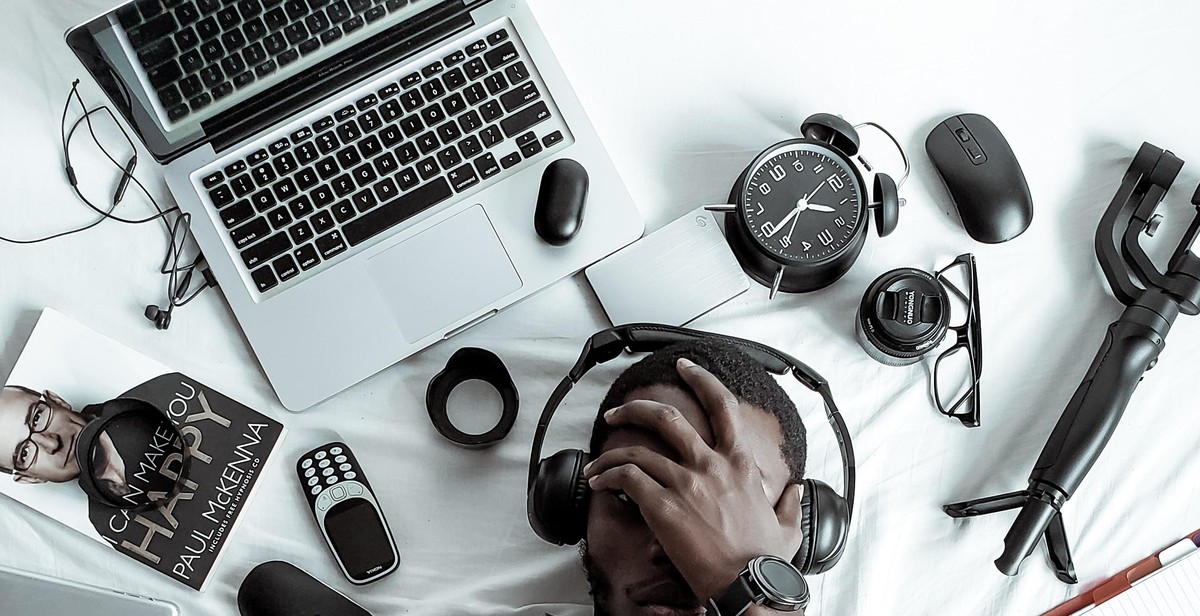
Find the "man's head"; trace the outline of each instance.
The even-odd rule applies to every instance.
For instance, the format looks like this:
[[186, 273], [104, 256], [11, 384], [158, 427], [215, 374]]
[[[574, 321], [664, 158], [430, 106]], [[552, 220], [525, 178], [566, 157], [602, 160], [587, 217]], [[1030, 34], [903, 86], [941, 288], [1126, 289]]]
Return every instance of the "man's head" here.
[[19, 386], [5, 386], [0, 392], [0, 472], [11, 474], [21, 483], [66, 482], [79, 478], [80, 468], [75, 456], [75, 444], [81, 430], [89, 421], [73, 409], [64, 399], [49, 390], [42, 393]]
[[[774, 503], [786, 485], [802, 481], [806, 455], [805, 430], [795, 406], [773, 376], [751, 357], [730, 344], [712, 340], [681, 343], [655, 352], [630, 367], [616, 379], [605, 398], [594, 425], [589, 451], [593, 459], [611, 448], [640, 445], [672, 457], [673, 453], [656, 435], [642, 430], [610, 427], [601, 413], [635, 399], [649, 399], [675, 406], [707, 442], [712, 443], [712, 430], [706, 413], [678, 373], [675, 362], [682, 357], [692, 360], [716, 376], [738, 399], [751, 438], [746, 440], [763, 474], [763, 489]], [[587, 535], [581, 549], [598, 616], [638, 614], [645, 605], [686, 603], [686, 585], [642, 519], [636, 504], [614, 493], [595, 493], [589, 503]]]

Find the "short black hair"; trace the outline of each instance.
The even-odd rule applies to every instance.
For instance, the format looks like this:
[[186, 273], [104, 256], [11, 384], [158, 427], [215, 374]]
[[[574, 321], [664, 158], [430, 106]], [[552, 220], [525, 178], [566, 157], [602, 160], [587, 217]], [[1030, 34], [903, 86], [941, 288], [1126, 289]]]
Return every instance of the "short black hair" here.
[[740, 400], [758, 407], [777, 418], [783, 437], [781, 454], [790, 471], [790, 483], [802, 482], [806, 460], [806, 429], [794, 404], [773, 375], [751, 356], [732, 344], [714, 338], [679, 343], [656, 351], [629, 367], [614, 381], [602, 403], [594, 423], [589, 449], [594, 456], [599, 454], [612, 430], [603, 418], [603, 412], [625, 403], [628, 396], [634, 390], [655, 385], [673, 386], [686, 391], [691, 390], [677, 372], [676, 363], [679, 358], [687, 358], [708, 370]]

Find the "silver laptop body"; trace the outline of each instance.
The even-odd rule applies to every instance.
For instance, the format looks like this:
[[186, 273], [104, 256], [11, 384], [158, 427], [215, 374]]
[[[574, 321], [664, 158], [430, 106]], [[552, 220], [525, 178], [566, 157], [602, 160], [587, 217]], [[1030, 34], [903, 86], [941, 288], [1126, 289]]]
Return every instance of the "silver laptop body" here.
[[[418, 48], [331, 95], [238, 139], [211, 140], [188, 149], [165, 164], [165, 178], [239, 323], [284, 407], [299, 412], [577, 271], [641, 237], [643, 221], [524, 1], [415, 2], [432, 4], [453, 17], [445, 32], [424, 36]], [[541, 240], [534, 231], [533, 217], [543, 170], [557, 158], [572, 158], [586, 167], [591, 183], [582, 228], [571, 242], [558, 248]], [[134, 87], [134, 96], [156, 113], [142, 112], [141, 121], [167, 124], [164, 107]], [[145, 69], [132, 62], [116, 71], [132, 84], [147, 80]]]

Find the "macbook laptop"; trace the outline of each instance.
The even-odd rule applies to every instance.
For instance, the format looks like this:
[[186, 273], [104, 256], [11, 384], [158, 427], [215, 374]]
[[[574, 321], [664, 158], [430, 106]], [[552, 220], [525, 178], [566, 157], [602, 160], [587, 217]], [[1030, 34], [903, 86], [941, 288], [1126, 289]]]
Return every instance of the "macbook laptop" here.
[[[168, 187], [182, 211], [191, 215], [191, 230], [260, 363], [285, 408], [303, 410], [410, 355], [455, 334], [640, 238], [643, 221], [524, 0], [137, 0], [68, 31], [66, 41], [164, 169]], [[534, 231], [533, 216], [543, 169], [559, 157], [580, 161], [590, 177], [588, 204], [579, 234], [564, 247], [548, 245]]]
[[160, 600], [137, 596], [117, 591], [4, 567], [0, 567], [0, 614], [7, 616], [44, 616], [82, 614], [93, 616], [178, 616], [179, 612], [174, 604]]

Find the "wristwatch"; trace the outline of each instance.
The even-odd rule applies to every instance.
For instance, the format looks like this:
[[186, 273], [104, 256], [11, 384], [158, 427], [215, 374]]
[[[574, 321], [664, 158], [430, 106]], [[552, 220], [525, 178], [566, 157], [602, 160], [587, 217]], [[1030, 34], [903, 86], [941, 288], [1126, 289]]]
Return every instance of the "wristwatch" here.
[[808, 605], [809, 591], [807, 583], [796, 567], [789, 562], [773, 556], [760, 556], [753, 559], [728, 588], [717, 596], [709, 600], [709, 611], [716, 616], [739, 616], [755, 605], [762, 605], [778, 611], [797, 611]]

